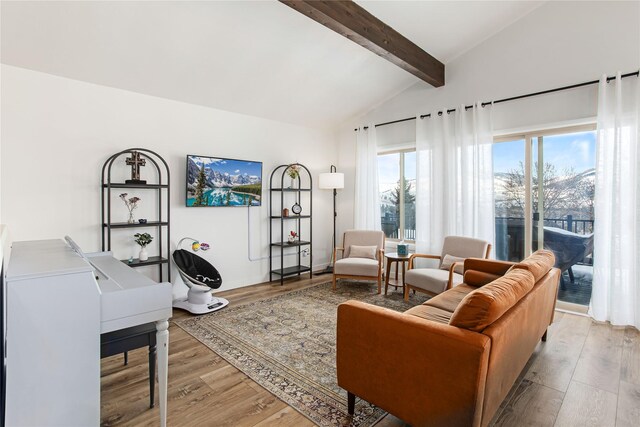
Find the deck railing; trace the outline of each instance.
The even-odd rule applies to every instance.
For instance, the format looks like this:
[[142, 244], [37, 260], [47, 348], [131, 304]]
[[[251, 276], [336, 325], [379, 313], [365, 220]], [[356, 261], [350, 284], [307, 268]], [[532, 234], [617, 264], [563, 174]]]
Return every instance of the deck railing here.
[[[495, 254], [498, 259], [507, 260], [515, 260], [522, 259], [524, 255], [524, 217], [495, 217]], [[563, 218], [544, 218], [544, 227], [554, 227], [574, 233], [582, 235], [587, 235], [593, 233], [595, 220], [578, 219], [574, 219], [572, 215], [568, 215]], [[593, 265], [593, 260], [592, 255], [588, 255], [578, 263], [585, 265]], [[533, 242], [533, 249], [537, 248], [537, 234], [535, 230], [532, 236]], [[538, 222], [535, 214], [533, 227], [537, 227]]]
[[574, 219], [572, 215], [568, 215], [564, 218], [544, 219], [545, 226], [551, 226], [556, 227], [579, 234], [588, 234], [593, 233], [594, 229], [594, 220], [578, 219]]
[[[544, 225], [558, 228], [579, 234], [589, 234], [594, 232], [594, 220], [580, 219], [574, 219], [572, 214], [562, 218], [544, 218]], [[381, 218], [382, 229], [387, 237], [393, 239], [398, 239], [400, 222], [398, 217], [393, 215], [386, 215]], [[524, 217], [496, 217], [496, 230], [499, 230], [501, 225], [505, 225], [510, 222], [516, 222], [520, 221], [524, 224]], [[415, 228], [405, 228], [403, 240], [415, 240], [416, 232]], [[537, 215], [534, 214], [534, 221], [537, 220]]]
[[[594, 220], [580, 219], [574, 219], [572, 215], [568, 215], [563, 218], [544, 218], [544, 225], [558, 228], [578, 234], [589, 234], [594, 232]], [[496, 225], [497, 227], [501, 223], [517, 222], [519, 221], [524, 224], [524, 217], [495, 217]], [[536, 214], [534, 214], [534, 224], [537, 222], [538, 218]]]
[[[398, 216], [392, 215], [387, 214], [381, 218], [381, 224], [382, 230], [385, 234], [387, 238], [394, 239], [399, 239], [399, 234], [400, 222]], [[407, 240], [414, 241], [416, 237], [416, 232], [415, 227], [405, 227], [404, 235], [401, 240]]]

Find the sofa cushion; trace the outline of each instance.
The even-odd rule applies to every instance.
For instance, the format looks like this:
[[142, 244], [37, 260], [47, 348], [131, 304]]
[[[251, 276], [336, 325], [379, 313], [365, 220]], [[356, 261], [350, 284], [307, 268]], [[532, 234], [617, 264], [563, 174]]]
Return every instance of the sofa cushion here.
[[378, 261], [376, 260], [365, 258], [345, 258], [336, 261], [334, 265], [334, 270], [335, 274], [342, 275], [366, 276], [375, 277], [378, 275]]
[[477, 288], [464, 284], [460, 284], [428, 300], [428, 301], [423, 304], [431, 306], [453, 313], [457, 307], [467, 294], [468, 294]]
[[452, 313], [448, 311], [435, 307], [423, 304], [413, 307], [403, 313], [405, 314], [412, 315], [428, 320], [446, 324], [449, 323]]
[[377, 246], [373, 245], [374, 246], [366, 246], [350, 245], [349, 258], [363, 258], [376, 259]]
[[472, 270], [467, 270], [464, 274], [464, 283], [471, 286], [475, 288], [483, 286], [503, 276], [502, 274], [494, 274], [482, 271]]
[[450, 325], [474, 331], [480, 332], [490, 325], [512, 307], [534, 287], [534, 275], [526, 269], [515, 269], [492, 282], [477, 289], [465, 296], [454, 312], [450, 320]]
[[504, 275], [515, 263], [511, 262], [485, 259], [471, 258], [467, 258], [464, 263], [465, 273], [464, 283], [477, 287], [483, 286]]
[[523, 269], [533, 273], [534, 281], [536, 282], [549, 271], [555, 265], [555, 257], [552, 251], [542, 249], [535, 252], [524, 260], [514, 265], [511, 269]]
[[[425, 290], [432, 293], [438, 294], [443, 292], [447, 288], [449, 277], [449, 271], [429, 268], [418, 268], [407, 271], [404, 278], [406, 284], [408, 284], [413, 287]], [[462, 275], [454, 273], [453, 276], [453, 286], [462, 282]]]

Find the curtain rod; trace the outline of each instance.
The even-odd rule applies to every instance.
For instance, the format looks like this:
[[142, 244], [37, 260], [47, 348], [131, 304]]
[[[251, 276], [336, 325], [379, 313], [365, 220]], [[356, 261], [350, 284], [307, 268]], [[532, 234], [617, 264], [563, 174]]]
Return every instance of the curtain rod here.
[[[496, 104], [531, 97], [582, 87], [599, 83], [599, 80], [594, 80], [586, 82], [556, 88], [532, 93], [506, 98], [505, 98], [490, 102], [486, 102], [480, 103], [482, 107], [492, 104]], [[377, 124], [373, 126], [378, 127], [408, 121], [416, 119], [416, 116]], [[638, 71], [632, 72], [621, 75], [621, 78], [625, 78], [635, 76], [640, 76], [640, 70]], [[456, 108], [445, 110], [448, 114], [456, 111]], [[421, 119], [432, 116], [430, 114], [420, 115]], [[607, 77], [607, 83], [616, 78], [616, 76], [611, 77]], [[464, 107], [467, 110], [474, 107], [473, 105], [468, 105]], [[437, 115], [441, 116], [444, 111], [438, 111]], [[368, 129], [368, 126], [364, 126], [364, 130]], [[354, 131], [358, 131], [357, 127]]]

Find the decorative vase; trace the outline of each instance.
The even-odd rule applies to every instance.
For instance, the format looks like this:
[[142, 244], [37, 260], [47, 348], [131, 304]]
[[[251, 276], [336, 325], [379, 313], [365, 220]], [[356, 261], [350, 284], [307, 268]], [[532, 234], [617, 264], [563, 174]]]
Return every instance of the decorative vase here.
[[135, 222], [134, 216], [132, 211], [129, 212], [129, 217], [127, 222], [130, 224], [136, 223]]
[[295, 237], [292, 236], [288, 236], [288, 243], [291, 244], [295, 242]]
[[139, 253], [139, 261], [147, 261], [148, 259], [148, 253], [146, 249], [146, 247], [141, 247], [141, 249]]

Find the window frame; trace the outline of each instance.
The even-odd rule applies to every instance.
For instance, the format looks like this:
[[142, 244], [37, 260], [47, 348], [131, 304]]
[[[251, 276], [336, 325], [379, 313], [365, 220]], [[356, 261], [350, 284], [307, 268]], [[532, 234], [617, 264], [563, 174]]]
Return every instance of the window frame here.
[[[414, 147], [400, 149], [396, 148], [382, 149], [377, 151], [376, 158], [383, 155], [395, 154], [399, 154], [399, 164], [400, 184], [401, 188], [404, 188], [405, 182], [405, 175], [404, 171], [405, 163], [405, 154], [411, 152], [415, 152], [418, 150]], [[398, 239], [387, 237], [385, 236], [386, 240], [392, 242], [396, 242], [404, 241], [408, 243], [415, 243], [415, 240], [399, 238], [405, 235], [405, 221], [404, 198], [404, 191], [400, 191], [399, 198], [400, 198], [399, 203], [400, 205]], [[378, 186], [378, 193], [380, 196], [380, 190]], [[417, 184], [417, 178], [416, 180], [416, 186]]]

